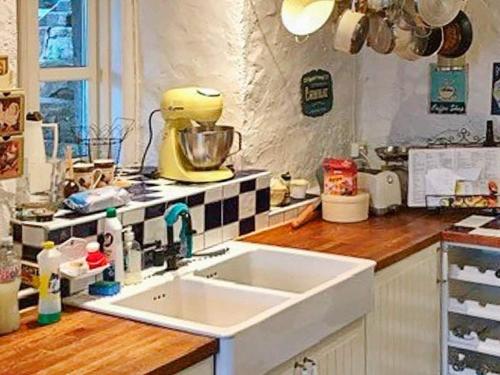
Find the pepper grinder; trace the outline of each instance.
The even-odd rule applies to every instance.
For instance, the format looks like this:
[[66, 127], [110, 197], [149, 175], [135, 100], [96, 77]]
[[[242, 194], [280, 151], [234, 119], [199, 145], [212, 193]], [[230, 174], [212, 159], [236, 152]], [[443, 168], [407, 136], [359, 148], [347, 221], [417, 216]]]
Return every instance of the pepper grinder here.
[[494, 132], [493, 121], [489, 120], [487, 122], [486, 136], [485, 140], [483, 144], [483, 147], [496, 147], [495, 137]]

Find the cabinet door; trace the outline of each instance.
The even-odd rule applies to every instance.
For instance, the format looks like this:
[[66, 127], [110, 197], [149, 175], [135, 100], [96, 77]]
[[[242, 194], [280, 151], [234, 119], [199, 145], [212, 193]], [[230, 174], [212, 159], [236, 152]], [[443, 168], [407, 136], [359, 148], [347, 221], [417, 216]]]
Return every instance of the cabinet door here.
[[330, 337], [323, 341], [315, 347], [305, 353], [305, 357], [315, 362], [317, 366], [317, 373], [320, 375], [365, 375], [365, 331], [364, 320], [362, 319], [352, 324]]
[[215, 358], [211, 357], [178, 373], [178, 375], [214, 375], [215, 371], [214, 366], [214, 359]]
[[375, 297], [375, 303], [374, 310], [366, 317], [367, 347], [367, 375], [434, 375], [439, 374], [440, 346], [440, 288], [438, 282], [439, 262], [438, 243], [376, 274]]
[[[295, 364], [305, 364], [304, 359], [312, 361], [317, 365], [317, 375], [365, 375], [365, 333], [364, 320], [360, 319], [327, 338], [308, 350], [271, 371], [266, 375], [301, 375], [301, 371], [295, 368]], [[308, 364], [309, 374], [313, 374], [310, 363]]]

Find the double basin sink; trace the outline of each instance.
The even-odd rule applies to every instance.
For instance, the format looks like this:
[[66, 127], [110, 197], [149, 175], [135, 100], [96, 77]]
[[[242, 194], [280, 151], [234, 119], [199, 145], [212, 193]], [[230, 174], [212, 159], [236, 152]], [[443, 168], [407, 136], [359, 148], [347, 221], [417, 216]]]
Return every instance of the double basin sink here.
[[83, 293], [66, 299], [65, 303], [95, 311], [161, 326], [219, 338], [220, 349], [216, 361], [216, 375], [264, 373], [315, 344], [344, 326], [366, 314], [371, 308], [373, 299], [374, 261], [238, 242], [230, 242], [223, 245], [231, 249], [224, 255], [211, 258], [194, 258], [188, 265], [174, 272], [148, 278], [138, 285], [123, 288], [119, 295], [112, 297], [94, 297]]

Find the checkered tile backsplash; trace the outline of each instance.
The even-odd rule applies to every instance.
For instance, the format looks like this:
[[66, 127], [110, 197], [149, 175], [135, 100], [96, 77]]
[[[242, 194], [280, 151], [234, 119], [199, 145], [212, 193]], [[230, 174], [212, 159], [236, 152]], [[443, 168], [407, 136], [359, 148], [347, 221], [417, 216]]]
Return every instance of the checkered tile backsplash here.
[[474, 235], [479, 235], [493, 237], [500, 237], [500, 218], [496, 217], [479, 215], [473, 215], [457, 223], [447, 230]]
[[[137, 241], [143, 245], [147, 245], [159, 240], [166, 244], [166, 233], [163, 215], [167, 207], [178, 202], [185, 202], [190, 208], [193, 223], [195, 252], [261, 229], [268, 227], [268, 214], [270, 210], [270, 173], [263, 171], [245, 171], [239, 173], [234, 179], [224, 182], [205, 185], [183, 185], [164, 180], [137, 181], [130, 189], [132, 200], [130, 204], [117, 210], [124, 227], [132, 225]], [[12, 223], [15, 246], [20, 247], [25, 261], [35, 262], [43, 241], [50, 240], [60, 244], [72, 237], [79, 237], [89, 240], [96, 240], [103, 227], [105, 213], [82, 216], [69, 211], [61, 210], [53, 221], [48, 223], [22, 222], [14, 221]], [[152, 255], [145, 252], [143, 264], [146, 268], [152, 265]], [[180, 228], [180, 221], [174, 229], [177, 239]]]

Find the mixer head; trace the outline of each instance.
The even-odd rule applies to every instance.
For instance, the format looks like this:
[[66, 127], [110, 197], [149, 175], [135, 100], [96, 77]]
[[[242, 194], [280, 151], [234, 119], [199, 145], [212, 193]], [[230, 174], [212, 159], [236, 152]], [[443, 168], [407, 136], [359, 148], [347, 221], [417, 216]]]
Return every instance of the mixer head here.
[[220, 92], [213, 89], [193, 87], [187, 87], [185, 88], [179, 88], [166, 91], [163, 95], [161, 105], [162, 115], [166, 121], [185, 119], [194, 121], [204, 127], [213, 127], [222, 115], [223, 105], [223, 100]]

